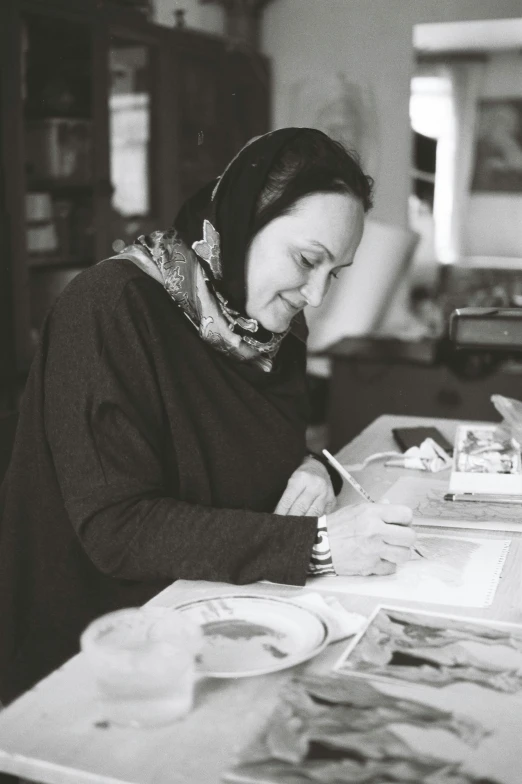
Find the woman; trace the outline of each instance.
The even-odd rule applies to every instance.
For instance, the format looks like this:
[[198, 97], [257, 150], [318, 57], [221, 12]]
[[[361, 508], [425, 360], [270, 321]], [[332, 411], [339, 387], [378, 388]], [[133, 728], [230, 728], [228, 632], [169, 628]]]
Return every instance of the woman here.
[[47, 318], [25, 391], [12, 461], [1, 492], [0, 594], [1, 610], [0, 700], [8, 702], [77, 651], [79, 634], [92, 618], [116, 608], [141, 604], [178, 578], [246, 583], [263, 579], [302, 586], [309, 570], [328, 559], [327, 532], [333, 565], [339, 573], [389, 573], [407, 556], [415, 535], [407, 525], [412, 515], [405, 507], [360, 504], [333, 512], [335, 501], [328, 470], [306, 452], [305, 326], [301, 311], [306, 303], [318, 306], [335, 275], [351, 264], [362, 234], [364, 213], [371, 204], [371, 185], [355, 160], [321, 132], [308, 129], [283, 129], [254, 140], [237, 155], [218, 182], [203, 189], [183, 207], [171, 231], [155, 232], [75, 278]]

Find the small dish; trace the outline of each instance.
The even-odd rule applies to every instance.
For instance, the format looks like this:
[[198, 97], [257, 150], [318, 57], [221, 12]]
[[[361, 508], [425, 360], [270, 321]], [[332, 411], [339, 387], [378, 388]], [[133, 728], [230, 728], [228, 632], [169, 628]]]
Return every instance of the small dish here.
[[330, 640], [330, 632], [326, 621], [315, 611], [280, 597], [234, 594], [226, 596], [214, 597], [196, 600], [174, 607], [200, 626], [203, 633], [203, 643], [198, 658], [197, 670], [202, 675], [220, 678], [234, 678], [256, 676], [288, 668], [312, 658], [325, 648]]

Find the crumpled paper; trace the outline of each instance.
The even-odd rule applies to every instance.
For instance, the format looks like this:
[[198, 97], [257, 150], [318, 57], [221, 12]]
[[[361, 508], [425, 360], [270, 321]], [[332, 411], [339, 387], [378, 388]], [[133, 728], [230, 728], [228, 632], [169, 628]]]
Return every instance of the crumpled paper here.
[[367, 623], [367, 618], [360, 614], [347, 611], [335, 596], [329, 595], [323, 595], [317, 592], [307, 592], [297, 596], [292, 597], [292, 601], [306, 607], [316, 610], [325, 620], [329, 628], [331, 636], [330, 642], [334, 642], [355, 634]]
[[397, 466], [417, 470], [433, 472], [435, 473], [444, 470], [452, 465], [452, 458], [432, 438], [426, 438], [420, 446], [410, 448], [400, 456], [387, 461], [384, 466]]

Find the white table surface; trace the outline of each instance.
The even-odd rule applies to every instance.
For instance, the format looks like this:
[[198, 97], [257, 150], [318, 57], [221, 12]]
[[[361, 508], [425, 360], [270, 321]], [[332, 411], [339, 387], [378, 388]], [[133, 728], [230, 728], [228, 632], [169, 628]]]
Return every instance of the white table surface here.
[[[331, 645], [310, 663], [270, 675], [234, 680], [203, 679], [198, 685], [194, 709], [185, 719], [161, 728], [135, 729], [99, 725], [103, 712], [93, 678], [82, 654], [76, 656], [0, 713], [0, 771], [51, 784], [115, 784], [216, 784], [231, 765], [235, 755], [258, 731], [272, 711], [281, 685], [299, 671], [328, 671], [347, 642], [340, 642]], [[522, 622], [522, 598], [521, 585], [522, 565], [521, 534], [508, 534], [512, 543], [493, 605], [485, 609], [450, 608], [429, 604], [429, 610]], [[382, 416], [337, 455], [344, 464], [356, 463], [372, 453], [395, 448], [391, 434], [392, 427], [434, 423], [452, 442], [456, 421], [414, 417]], [[156, 597], [151, 603], [160, 606], [171, 606], [196, 597], [245, 591], [258, 594], [295, 595], [303, 589], [259, 584], [240, 587], [225, 584], [179, 580]], [[405, 471], [397, 468], [386, 468], [380, 463], [369, 466], [358, 478], [374, 497], [380, 497]], [[382, 599], [337, 594], [337, 598], [350, 610], [368, 615]], [[359, 500], [351, 487], [345, 486], [341, 492], [340, 503], [345, 504]], [[504, 532], [481, 532], [481, 537], [506, 538]], [[444, 474], [426, 475], [427, 482], [448, 476]], [[393, 602], [419, 609], [420, 602]], [[474, 535], [471, 531], [459, 529], [458, 536]]]

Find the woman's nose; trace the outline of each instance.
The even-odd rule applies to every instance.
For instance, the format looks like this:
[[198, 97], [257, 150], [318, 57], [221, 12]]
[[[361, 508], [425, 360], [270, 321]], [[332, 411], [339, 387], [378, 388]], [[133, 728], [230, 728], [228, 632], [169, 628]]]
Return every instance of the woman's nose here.
[[316, 270], [309, 278], [305, 285], [301, 289], [301, 293], [311, 307], [318, 307], [322, 302], [326, 294], [330, 280], [328, 274], [324, 274], [322, 271]]

